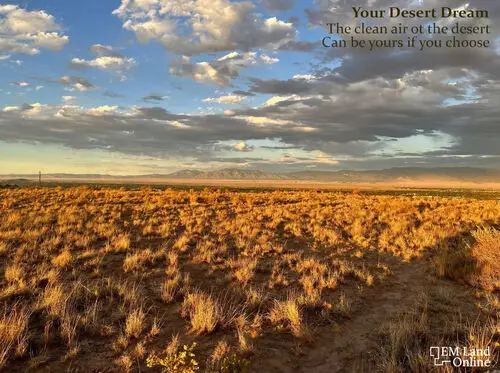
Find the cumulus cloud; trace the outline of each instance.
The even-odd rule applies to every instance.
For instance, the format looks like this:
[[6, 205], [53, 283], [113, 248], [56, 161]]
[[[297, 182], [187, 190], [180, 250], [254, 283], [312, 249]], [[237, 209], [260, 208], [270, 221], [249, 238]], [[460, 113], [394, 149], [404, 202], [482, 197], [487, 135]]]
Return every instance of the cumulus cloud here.
[[113, 71], [117, 72], [129, 70], [136, 66], [137, 63], [134, 58], [128, 58], [121, 54], [114, 51], [113, 47], [99, 44], [95, 44], [88, 49], [98, 57], [91, 60], [87, 60], [79, 58], [73, 58], [70, 63], [70, 67], [75, 68], [87, 68], [94, 67], [104, 71]]
[[101, 56], [103, 57], [98, 57], [92, 60], [86, 60], [78, 58], [71, 59], [71, 63], [73, 67], [94, 67], [98, 68], [102, 70], [129, 70], [137, 64], [133, 58], [124, 58], [109, 56]]
[[264, 18], [255, 12], [255, 6], [251, 1], [232, 2], [228, 0], [194, 0], [190, 1], [178, 0], [148, 0], [138, 1], [122, 0], [121, 6], [112, 12], [123, 20], [123, 28], [135, 32], [139, 41], [144, 42], [156, 40], [162, 43], [169, 51], [182, 55], [195, 55], [204, 53], [230, 51], [237, 49], [248, 50], [255, 48], [275, 49], [284, 43], [295, 39], [296, 32], [292, 24], [279, 20], [275, 17]]
[[174, 62], [169, 69], [172, 75], [191, 78], [199, 82], [223, 86], [232, 86], [231, 81], [239, 76], [242, 69], [264, 63], [268, 64], [278, 62], [274, 59], [268, 56], [259, 55], [255, 52], [247, 52], [241, 53], [234, 51], [210, 62], [205, 61], [199, 62], [191, 62], [190, 58], [185, 56], [181, 59]]
[[42, 10], [36, 11], [29, 11], [20, 8], [16, 5], [0, 5], [0, 51], [11, 53], [17, 53], [34, 55], [40, 53], [41, 48], [57, 51], [61, 50], [69, 41], [69, 37], [63, 34], [61, 30], [61, 26], [56, 22], [53, 16]]

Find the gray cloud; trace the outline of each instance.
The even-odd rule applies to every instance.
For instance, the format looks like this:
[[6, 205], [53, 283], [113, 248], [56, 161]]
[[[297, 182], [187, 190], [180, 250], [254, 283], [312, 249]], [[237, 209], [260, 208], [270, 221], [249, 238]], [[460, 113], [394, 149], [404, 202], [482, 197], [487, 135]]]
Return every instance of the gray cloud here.
[[157, 94], [150, 94], [152, 95], [144, 96], [142, 99], [142, 101], [152, 103], [164, 101], [167, 97], [168, 96], [165, 96]]
[[290, 9], [294, 7], [295, 0], [265, 0], [263, 1], [265, 8], [271, 11], [285, 11]]
[[[217, 3], [217, 11], [214, 11], [214, 4], [209, 0], [170, 2], [155, 0], [139, 3], [126, 0], [122, 0], [121, 6], [112, 13], [122, 19], [124, 28], [135, 33], [139, 41], [144, 42], [155, 40], [160, 42], [170, 51], [177, 54], [191, 56], [206, 53], [239, 50], [248, 51], [255, 48], [274, 49], [282, 43], [295, 39], [296, 32], [291, 23], [287, 23], [274, 17], [264, 18], [255, 12], [255, 6], [251, 1], [233, 2], [226, 0], [222, 0]], [[182, 25], [176, 21], [179, 16], [183, 17]], [[276, 4], [278, 0], [270, 1]], [[279, 0], [280, 3], [287, 0]]]
[[103, 96], [113, 98], [121, 98], [125, 97], [124, 95], [111, 91], [105, 91], [104, 93], [103, 91]]

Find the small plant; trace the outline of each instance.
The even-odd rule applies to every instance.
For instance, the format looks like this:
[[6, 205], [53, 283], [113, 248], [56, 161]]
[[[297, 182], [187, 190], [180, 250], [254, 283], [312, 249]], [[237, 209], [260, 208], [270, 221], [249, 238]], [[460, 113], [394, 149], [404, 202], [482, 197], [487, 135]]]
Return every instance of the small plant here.
[[233, 354], [226, 356], [222, 359], [218, 368], [217, 373], [246, 373], [250, 362], [246, 359], [238, 357], [234, 352]]
[[178, 349], [174, 351], [170, 350], [167, 350], [164, 356], [159, 356], [153, 353], [147, 358], [146, 363], [148, 367], [162, 367], [162, 371], [166, 373], [193, 373], [199, 370], [199, 366], [195, 358], [194, 350], [197, 344], [194, 341], [190, 346], [184, 345], [182, 349]]
[[181, 277], [180, 274], [176, 274], [174, 277], [165, 279], [162, 288], [161, 292], [161, 296], [163, 300], [166, 304], [173, 302], [180, 292]]

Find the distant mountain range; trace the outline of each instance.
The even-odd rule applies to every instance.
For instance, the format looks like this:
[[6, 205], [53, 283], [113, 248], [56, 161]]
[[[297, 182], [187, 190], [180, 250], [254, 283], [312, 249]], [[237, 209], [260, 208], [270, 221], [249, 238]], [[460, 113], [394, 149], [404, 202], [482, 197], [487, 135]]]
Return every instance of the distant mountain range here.
[[359, 171], [342, 170], [340, 171], [304, 171], [284, 173], [268, 173], [258, 170], [234, 169], [225, 169], [214, 171], [185, 170], [173, 173], [165, 176], [166, 178], [177, 179], [229, 180], [295, 180], [351, 183], [368, 182], [388, 182], [410, 180], [427, 180], [432, 179], [445, 181], [446, 179], [450, 181], [454, 180], [468, 182], [500, 182], [500, 170], [477, 168], [450, 168], [396, 168], [381, 170]]
[[[138, 179], [173, 180], [276, 180], [332, 182], [343, 183], [375, 183], [425, 181], [431, 180], [445, 182], [500, 183], [500, 170], [479, 168], [449, 167], [447, 168], [394, 168], [382, 170], [358, 171], [343, 170], [339, 171], [305, 171], [282, 173], [271, 173], [253, 169], [246, 169], [230, 168], [213, 171], [204, 171], [187, 169], [168, 174], [157, 174], [126, 176], [115, 176], [96, 174], [42, 174], [42, 180], [64, 180], [81, 179], [98, 180], [122, 180], [138, 181]], [[31, 175], [6, 175], [0, 176], [0, 183], [27, 184], [30, 180], [34, 182], [38, 180], [38, 174]]]

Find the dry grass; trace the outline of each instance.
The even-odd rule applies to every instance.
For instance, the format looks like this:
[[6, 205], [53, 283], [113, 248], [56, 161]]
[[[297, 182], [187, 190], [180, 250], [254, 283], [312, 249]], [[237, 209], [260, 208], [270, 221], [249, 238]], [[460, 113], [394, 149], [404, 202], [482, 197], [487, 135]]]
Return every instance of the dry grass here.
[[198, 335], [206, 333], [211, 333], [222, 321], [222, 312], [220, 307], [210, 294], [206, 294], [201, 292], [187, 294], [187, 295], [182, 306], [182, 314], [189, 319], [191, 326], [191, 332], [192, 332]]
[[30, 315], [30, 311], [24, 308], [14, 306], [10, 311], [4, 310], [0, 315], [0, 369], [2, 369], [6, 364], [9, 358], [13, 355], [20, 357], [24, 356], [26, 352], [28, 340], [27, 328]]
[[[329, 346], [332, 330], [340, 330], [364, 313], [385, 311], [364, 308], [368, 299], [373, 305], [393, 299], [384, 295], [393, 288], [392, 279], [404, 272], [408, 262], [438, 268], [438, 277], [454, 278], [453, 290], [478, 291], [467, 300], [473, 307], [459, 307], [467, 321], [478, 312], [485, 316], [471, 328], [459, 323], [462, 344], [498, 344], [498, 333], [483, 335], [485, 317], [496, 322], [500, 313], [499, 278], [500, 206], [497, 201], [376, 195], [307, 191], [235, 192], [208, 189], [197, 191], [143, 188], [133, 190], [106, 188], [50, 188], [0, 189], [0, 367], [11, 373], [40, 369], [62, 373], [77, 367], [83, 371], [146, 371], [146, 358], [156, 351], [168, 350], [159, 356], [176, 357], [196, 342], [196, 359], [201, 369], [219, 373], [246, 367], [246, 358], [252, 361], [249, 371], [262, 371], [276, 363], [284, 372], [302, 364], [314, 343]], [[424, 371], [428, 361], [425, 348], [431, 342], [433, 317], [447, 319], [457, 308], [433, 310], [420, 307], [406, 313], [383, 330], [384, 349], [381, 369], [388, 371]], [[413, 297], [411, 282], [401, 300]]]
[[471, 255], [475, 260], [477, 265], [476, 278], [477, 283], [488, 290], [493, 291], [500, 288], [500, 230], [496, 230], [492, 228], [483, 228], [475, 231], [472, 234], [476, 241], [471, 250]]
[[303, 338], [308, 336], [309, 333], [307, 327], [304, 322], [301, 308], [297, 296], [293, 294], [289, 294], [287, 299], [283, 301], [276, 300], [269, 314], [269, 318], [272, 323], [289, 329], [295, 337]]
[[142, 308], [138, 308], [131, 311], [128, 315], [126, 319], [125, 330], [125, 335], [130, 338], [139, 338], [145, 327], [144, 323], [146, 316]]
[[472, 231], [468, 241], [466, 238], [460, 238], [458, 247], [454, 246], [444, 248], [436, 258], [437, 267], [440, 275], [465, 283], [480, 287], [489, 291], [494, 291], [500, 288], [500, 269], [498, 263], [500, 263], [500, 230], [489, 227], [483, 227]]

